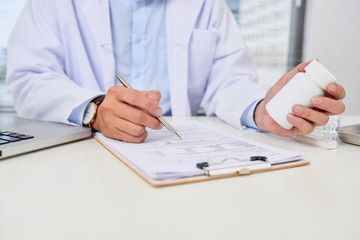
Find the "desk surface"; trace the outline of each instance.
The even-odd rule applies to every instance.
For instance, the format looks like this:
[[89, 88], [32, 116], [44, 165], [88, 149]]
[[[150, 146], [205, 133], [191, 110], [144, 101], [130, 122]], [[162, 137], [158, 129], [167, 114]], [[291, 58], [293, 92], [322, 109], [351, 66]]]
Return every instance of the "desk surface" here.
[[[43, 150], [0, 161], [0, 240], [59, 239], [63, 240], [98, 239], [227, 239], [360, 239], [360, 147], [342, 143], [334, 150], [326, 150], [270, 134], [251, 131], [237, 131], [215, 118], [193, 118], [196, 120], [222, 129], [227, 132], [271, 145], [299, 152], [310, 162], [309, 166], [239, 177], [161, 188], [153, 188], [129, 169], [92, 138]], [[342, 125], [360, 123], [360, 116], [343, 116]], [[169, 119], [174, 122], [185, 119]]]

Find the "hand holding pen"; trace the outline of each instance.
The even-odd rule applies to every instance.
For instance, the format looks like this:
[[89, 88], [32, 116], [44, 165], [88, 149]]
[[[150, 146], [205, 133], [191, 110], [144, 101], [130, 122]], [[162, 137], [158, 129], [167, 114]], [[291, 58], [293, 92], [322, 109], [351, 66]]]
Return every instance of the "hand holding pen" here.
[[113, 86], [108, 91], [103, 102], [99, 105], [97, 116], [92, 125], [94, 129], [103, 133], [106, 137], [136, 143], [143, 142], [146, 138], [148, 134], [146, 127], [153, 129], [161, 129], [163, 126], [160, 121], [156, 118], [161, 116], [163, 112], [158, 103], [161, 98], [160, 91], [138, 91], [133, 89], [117, 86]]
[[[161, 116], [156, 116], [157, 119], [172, 133], [179, 138], [182, 139], [180, 135], [179, 135], [175, 129], [166, 119]], [[128, 88], [133, 89], [127, 81], [122, 78], [118, 75], [117, 76], [117, 77], [120, 82], [124, 87]]]

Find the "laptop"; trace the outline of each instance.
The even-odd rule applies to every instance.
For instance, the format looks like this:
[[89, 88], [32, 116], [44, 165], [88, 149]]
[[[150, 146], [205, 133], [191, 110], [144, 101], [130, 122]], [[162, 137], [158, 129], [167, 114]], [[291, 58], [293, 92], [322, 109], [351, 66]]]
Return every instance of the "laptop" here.
[[53, 146], [78, 140], [90, 137], [91, 135], [91, 129], [82, 127], [60, 123], [28, 119], [10, 115], [0, 114], [0, 159], [41, 149]]

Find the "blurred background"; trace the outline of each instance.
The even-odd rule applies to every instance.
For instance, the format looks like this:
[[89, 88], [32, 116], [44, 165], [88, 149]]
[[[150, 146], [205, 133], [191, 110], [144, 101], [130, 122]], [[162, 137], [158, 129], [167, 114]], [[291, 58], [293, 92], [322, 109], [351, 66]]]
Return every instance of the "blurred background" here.
[[[339, 81], [347, 90], [347, 96], [344, 101], [347, 107], [345, 114], [360, 114], [360, 93], [360, 80], [356, 72], [357, 66], [360, 62], [359, 58], [360, 54], [360, 13], [360, 0], [354, 0], [239, 0], [226, 0], [239, 26], [240, 30], [254, 59], [258, 70], [259, 82], [263, 85], [268, 87], [275, 83], [281, 76], [302, 61], [308, 61], [314, 58], [318, 59], [337, 77]], [[8, 39], [12, 28], [26, 1], [27, 0], [0, 0], [0, 112], [15, 113], [13, 106], [12, 98], [5, 88], [6, 60], [7, 55], [6, 48]]]
[[13, 103], [12, 98], [5, 88], [5, 84], [6, 66], [7, 53], [6, 49], [9, 36], [13, 27], [16, 22], [17, 18], [21, 11], [26, 1], [27, 0], [0, 0], [0, 112], [12, 113], [16, 112], [13, 107]]

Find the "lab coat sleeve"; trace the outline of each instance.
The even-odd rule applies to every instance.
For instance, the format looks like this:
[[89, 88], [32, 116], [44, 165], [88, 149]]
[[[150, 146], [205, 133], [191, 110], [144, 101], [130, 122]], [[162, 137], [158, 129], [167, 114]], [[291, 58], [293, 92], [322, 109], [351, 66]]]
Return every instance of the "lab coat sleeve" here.
[[58, 19], [56, 8], [53, 0], [29, 0], [25, 6], [12, 32], [8, 45], [7, 87], [12, 94], [14, 99], [15, 107], [19, 115], [30, 118], [68, 123], [67, 119], [74, 108], [78, 106], [86, 100], [103, 93], [99, 91], [79, 86], [78, 84], [67, 76], [65, 68], [66, 60], [64, 54], [64, 48], [60, 34]]
[[221, 119], [237, 128], [241, 128], [240, 118], [245, 110], [249, 106], [255, 101], [264, 98], [266, 93], [266, 89], [257, 83], [257, 76], [254, 64], [240, 33], [239, 28], [232, 14], [224, 1], [216, 1], [212, 9], [219, 9], [213, 12], [216, 16], [211, 17], [216, 20], [214, 20], [210, 29], [216, 32], [218, 36], [213, 61], [212, 68], [208, 78], [208, 83], [203, 100], [204, 109], [207, 115], [216, 115]]

